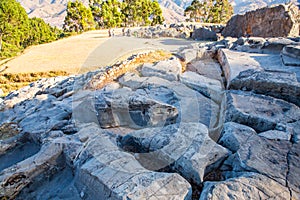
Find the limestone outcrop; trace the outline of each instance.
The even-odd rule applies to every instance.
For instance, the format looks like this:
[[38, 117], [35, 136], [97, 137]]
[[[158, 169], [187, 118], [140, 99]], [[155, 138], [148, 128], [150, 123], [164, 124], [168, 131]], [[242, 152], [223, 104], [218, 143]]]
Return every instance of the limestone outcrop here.
[[249, 38], [228, 38], [214, 43], [204, 44], [194, 44], [183, 48], [170, 59], [152, 63], [145, 63], [135, 69], [127, 68], [127, 64], [139, 56], [134, 56], [123, 62], [81, 75], [42, 79], [8, 95], [0, 103], [0, 198], [9, 199], [106, 199], [110, 200], [123, 199], [174, 199], [178, 200], [219, 199], [300, 199], [299, 165], [300, 159], [300, 68], [296, 65], [287, 65], [283, 56], [299, 60], [297, 39], [276, 38], [270, 39], [251, 37]]
[[230, 36], [233, 37], [251, 36], [256, 37], [294, 37], [299, 36], [300, 30], [299, 23], [299, 15], [300, 15], [298, 7], [292, 4], [287, 5], [279, 5], [271, 7], [267, 7], [263, 8], [253, 11], [248, 12], [243, 15], [236, 15], [231, 18], [222, 32], [222, 36], [226, 37]]

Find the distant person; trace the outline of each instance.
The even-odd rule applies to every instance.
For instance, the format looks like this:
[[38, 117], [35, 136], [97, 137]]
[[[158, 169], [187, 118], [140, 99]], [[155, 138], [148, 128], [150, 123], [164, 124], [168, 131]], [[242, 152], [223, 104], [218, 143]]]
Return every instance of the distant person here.
[[112, 32], [110, 28], [108, 31], [109, 37], [112, 37]]
[[125, 36], [125, 27], [123, 27], [122, 30], [122, 35]]
[[111, 34], [113, 38], [115, 36], [114, 29], [112, 29], [112, 33]]
[[127, 36], [130, 37], [131, 36], [131, 32], [129, 27], [127, 31]]

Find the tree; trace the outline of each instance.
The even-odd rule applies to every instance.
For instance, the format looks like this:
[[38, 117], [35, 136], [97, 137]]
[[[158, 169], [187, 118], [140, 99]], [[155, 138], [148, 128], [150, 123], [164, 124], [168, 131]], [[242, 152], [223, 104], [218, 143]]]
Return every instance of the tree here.
[[64, 26], [63, 26], [65, 31], [74, 32], [81, 32], [94, 29], [95, 25], [93, 15], [91, 9], [84, 6], [83, 3], [78, 0], [74, 2], [69, 1], [67, 5], [67, 15], [65, 18], [64, 22]]
[[121, 4], [122, 3], [117, 0], [107, 0], [102, 3], [101, 11], [101, 15], [103, 22], [102, 22], [104, 27], [106, 28], [113, 27], [120, 27], [122, 23], [122, 19]]
[[45, 23], [42, 19], [37, 18], [29, 19], [27, 14], [24, 8], [15, 0], [1, 0], [0, 3], [0, 59], [9, 57], [17, 55], [20, 52], [27, 47], [33, 44], [38, 44], [52, 41], [57, 39], [56, 30], [49, 25]]
[[208, 23], [225, 23], [229, 20], [233, 13], [233, 9], [231, 4], [226, 0], [207, 0], [203, 2], [201, 2], [198, 0], [193, 0], [193, 1], [190, 6], [188, 6], [185, 10], [185, 16], [189, 16], [189, 20], [192, 21]]
[[151, 25], [162, 24], [164, 20], [163, 16], [162, 15], [162, 11], [159, 4], [156, 0], [154, 0], [152, 4], [152, 11], [151, 15], [152, 21]]
[[27, 36], [29, 29], [29, 20], [26, 12], [23, 7], [19, 3], [14, 0], [1, 0], [0, 3], [0, 51], [2, 50], [2, 46], [3, 42], [9, 43], [19, 49], [22, 49], [26, 42]]
[[56, 28], [53, 28], [43, 20], [39, 18], [34, 17], [34, 18], [29, 19], [30, 25], [30, 29], [28, 37], [28, 45], [33, 45], [50, 42], [55, 40], [57, 39], [57, 35], [55, 29]]
[[92, 12], [93, 18], [94, 16], [94, 20], [96, 24], [96, 28], [99, 28], [104, 26], [103, 21], [103, 19], [101, 15], [102, 5], [103, 1], [101, 0], [89, 0], [89, 6]]

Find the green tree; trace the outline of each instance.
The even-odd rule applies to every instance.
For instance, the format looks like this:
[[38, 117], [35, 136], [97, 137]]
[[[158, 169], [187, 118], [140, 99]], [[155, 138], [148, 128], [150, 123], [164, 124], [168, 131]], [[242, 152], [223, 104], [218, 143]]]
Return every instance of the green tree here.
[[229, 20], [233, 13], [233, 9], [231, 4], [226, 0], [207, 0], [203, 2], [201, 2], [198, 0], [193, 0], [193, 1], [190, 6], [188, 6], [185, 10], [185, 16], [189, 16], [189, 20], [192, 21], [208, 23], [225, 23]]
[[[23, 7], [19, 3], [14, 0], [1, 0], [0, 3], [0, 51], [3, 50], [2, 47], [3, 42], [8, 43], [14, 46], [13, 48], [16, 49], [21, 49], [25, 46], [26, 48], [26, 42], [29, 29], [29, 20], [26, 12]], [[10, 45], [5, 45], [8, 46]]]
[[63, 26], [65, 31], [74, 32], [81, 32], [94, 29], [95, 28], [95, 24], [92, 12], [90, 8], [85, 7], [81, 1], [77, 0], [74, 2], [69, 1], [67, 5], [67, 15], [65, 18], [64, 22], [64, 26]]
[[89, 6], [92, 12], [92, 14], [94, 18], [95, 24], [96, 22], [96, 27], [97, 29], [102, 27], [104, 26], [103, 21], [102, 14], [101, 16], [102, 5], [103, 1], [101, 0], [89, 0]]
[[55, 28], [52, 27], [43, 20], [39, 18], [34, 17], [34, 18], [29, 19], [30, 25], [30, 29], [28, 37], [28, 45], [34, 45], [38, 44], [47, 43], [56, 40], [58, 36], [56, 32]]
[[156, 0], [154, 0], [152, 4], [152, 14], [151, 12], [152, 21], [151, 25], [162, 24], [164, 20], [163, 16], [162, 15], [162, 11], [159, 4]]
[[107, 0], [102, 3], [101, 12], [101, 17], [103, 21], [103, 25], [105, 28], [114, 27], [120, 27], [122, 23], [122, 18], [121, 6], [122, 2], [120, 2], [117, 0]]

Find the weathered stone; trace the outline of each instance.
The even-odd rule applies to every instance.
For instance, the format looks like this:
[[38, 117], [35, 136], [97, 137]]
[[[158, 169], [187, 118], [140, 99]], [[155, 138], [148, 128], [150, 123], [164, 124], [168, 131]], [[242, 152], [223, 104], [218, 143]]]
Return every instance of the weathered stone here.
[[196, 59], [197, 59], [198, 49], [193, 49], [187, 48], [189, 49], [185, 49], [180, 52], [179, 55], [186, 63], [188, 63]]
[[203, 190], [201, 194], [200, 200], [216, 200], [220, 199], [229, 200], [236, 200], [259, 199], [272, 199], [281, 200], [290, 198], [290, 194], [288, 188], [281, 185], [272, 179], [260, 174], [254, 173], [245, 173], [244, 175], [234, 178], [229, 179], [225, 181], [217, 182], [205, 182]]
[[214, 79], [223, 82], [222, 73], [221, 67], [220, 66], [215, 60], [211, 59], [203, 59], [205, 60], [194, 61], [188, 64], [187, 65], [187, 70], [190, 71], [195, 72], [208, 78]]
[[259, 132], [262, 132], [279, 128], [278, 125], [287, 125], [296, 121], [300, 121], [300, 108], [294, 105], [287, 102], [263, 95], [259, 95], [251, 93], [238, 91], [230, 91], [227, 96], [227, 102], [228, 106], [226, 112], [226, 120], [227, 122], [231, 121], [249, 126]]
[[[151, 95], [152, 98], [157, 99], [160, 95], [158, 90], [154, 88], [159, 88], [159, 84], [164, 86], [160, 88], [168, 87], [169, 92], [165, 93], [165, 94], [169, 93], [168, 98], [160, 99], [164, 102], [176, 107], [179, 113], [177, 120], [177, 122], [199, 122], [204, 124], [210, 128], [215, 128], [219, 126], [219, 114], [220, 110], [217, 104], [211, 100], [205, 97], [196, 91], [191, 89], [185, 85], [180, 83], [174, 82], [170, 82], [164, 79], [157, 77], [140, 77], [136, 75], [131, 74], [127, 74], [124, 79], [121, 79], [121, 83], [134, 89], [141, 88], [141, 89], [137, 91], [140, 95], [145, 96]], [[148, 91], [149, 87], [152, 92]], [[158, 92], [153, 92], [156, 90]]]
[[298, 59], [300, 59], [300, 45], [287, 45], [289, 46], [285, 46], [283, 49], [282, 54], [284, 54], [284, 55]]
[[269, 38], [264, 44], [262, 48], [264, 50], [261, 52], [266, 53], [280, 53], [283, 49], [284, 47], [288, 45], [295, 44], [295, 42], [293, 40], [285, 38]]
[[232, 165], [233, 167], [233, 171], [248, 171], [257, 172], [275, 180], [279, 183], [285, 186], [286, 184], [286, 178], [289, 170], [287, 157], [290, 149], [292, 145], [289, 141], [278, 141], [270, 140], [260, 137], [256, 135], [252, 135], [248, 140], [233, 156], [234, 157]]
[[194, 30], [192, 34], [192, 38], [195, 40], [211, 40], [216, 41], [218, 39], [217, 36], [216, 32], [209, 30], [206, 28], [201, 28]]
[[230, 89], [248, 90], [253, 91], [257, 93], [271, 96], [282, 99], [300, 106], [300, 84], [297, 80], [295, 73], [282, 72], [270, 71], [263, 71], [247, 70], [239, 73], [239, 75], [231, 81], [230, 85]]
[[235, 52], [228, 50], [223, 49], [218, 51], [218, 60], [221, 65], [223, 69], [224, 73], [227, 83], [227, 89], [230, 85], [232, 80], [239, 75], [240, 72], [245, 71], [248, 69], [252, 69], [258, 71], [262, 70], [262, 68], [259, 63], [249, 56], [249, 57], [244, 55], [248, 55], [245, 53]]
[[282, 55], [282, 61], [285, 66], [294, 66], [299, 67], [300, 65], [300, 59], [291, 57], [286, 55]]
[[270, 131], [263, 132], [259, 134], [258, 135], [265, 138], [272, 140], [283, 140], [290, 141], [291, 137], [292, 137], [291, 133], [282, 131], [274, 130], [268, 130]]
[[241, 146], [248, 142], [248, 140], [251, 136], [256, 134], [255, 130], [247, 126], [239, 124], [232, 122], [227, 122], [226, 124], [225, 122], [222, 132], [221, 137], [218, 142], [221, 145], [227, 148], [233, 152], [234, 153], [239, 150]]
[[222, 49], [218, 51], [218, 59], [223, 69], [227, 84], [227, 88], [229, 88], [232, 80], [236, 78], [241, 72], [249, 70], [256, 71], [261, 71], [265, 70], [267, 72], [290, 73], [288, 74], [295, 73], [297, 79], [299, 83], [300, 79], [300, 71], [298, 67], [294, 67], [284, 66], [282, 63], [282, 57], [278, 54], [260, 54], [256, 53], [236, 52], [230, 50]]
[[59, 166], [58, 159], [60, 155], [61, 157], [62, 151], [62, 145], [53, 143], [48, 145], [44, 145], [40, 151], [36, 154], [14, 165], [9, 168], [7, 168], [0, 173], [0, 196], [8, 196], [12, 198], [16, 196], [23, 188], [30, 184], [30, 180], [33, 180], [36, 176], [40, 175], [46, 171], [50, 170], [54, 170]]
[[222, 100], [223, 92], [223, 88], [221, 82], [217, 80], [208, 78], [204, 76], [198, 74], [194, 72], [187, 71], [180, 76], [180, 81], [189, 87], [199, 92], [205, 96], [215, 101], [216, 102], [221, 102]]
[[178, 125], [171, 125], [166, 127], [160, 128], [145, 129], [134, 132], [119, 139], [120, 146], [126, 150], [132, 151], [135, 153], [136, 157], [142, 165], [151, 170], [159, 170], [168, 167], [175, 171], [179, 172], [185, 178], [199, 184], [203, 181], [204, 175], [219, 167], [220, 163], [229, 155], [228, 151], [224, 148], [218, 145], [213, 141], [209, 137], [207, 128], [203, 125], [198, 123], [181, 123]]
[[166, 124], [174, 123], [178, 115], [178, 110], [173, 106], [163, 102], [167, 102], [174, 98], [174, 93], [172, 96], [172, 91], [166, 89], [159, 92], [166, 92], [160, 94], [161, 100], [156, 100], [151, 97], [151, 94], [147, 96], [141, 95], [138, 93], [141, 91], [132, 92], [124, 89], [120, 89], [113, 92], [104, 92], [96, 94], [95, 101], [95, 110], [97, 114], [98, 120], [101, 127], [106, 128], [122, 126], [136, 128], [151, 126], [160, 126]]
[[[87, 194], [86, 199], [93, 199], [150, 199], [154, 198], [165, 199], [191, 199], [191, 187], [189, 183], [177, 174], [173, 174], [154, 172], [148, 170], [141, 166], [134, 156], [119, 149], [109, 138], [103, 131], [96, 126], [91, 124], [80, 130], [79, 134], [83, 137], [88, 137], [86, 144], [81, 154], [78, 158], [78, 173], [75, 179], [76, 186]], [[85, 162], [86, 158], [89, 161]]]
[[287, 45], [289, 46], [285, 46], [282, 51], [282, 56], [283, 62], [285, 65], [292, 66], [300, 66], [300, 45]]
[[173, 57], [168, 60], [164, 61], [161, 61], [153, 65], [154, 64], [144, 64], [142, 68], [141, 72], [143, 76], [155, 76], [160, 77], [166, 79], [170, 81], [174, 81], [178, 80], [178, 77], [181, 73], [182, 67], [180, 62], [177, 58]]
[[243, 15], [236, 15], [231, 18], [222, 32], [222, 35], [226, 37], [228, 36], [235, 37], [247, 36], [262, 37], [291, 37], [299, 35], [299, 10], [297, 6], [291, 5], [279, 5], [272, 7], [267, 7], [263, 8], [253, 11], [248, 12]]
[[292, 199], [300, 199], [300, 181], [299, 177], [300, 171], [299, 165], [300, 159], [300, 143], [296, 144], [293, 144], [293, 146], [290, 151], [287, 158], [288, 160], [289, 170], [287, 174], [287, 185], [291, 190]]

